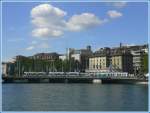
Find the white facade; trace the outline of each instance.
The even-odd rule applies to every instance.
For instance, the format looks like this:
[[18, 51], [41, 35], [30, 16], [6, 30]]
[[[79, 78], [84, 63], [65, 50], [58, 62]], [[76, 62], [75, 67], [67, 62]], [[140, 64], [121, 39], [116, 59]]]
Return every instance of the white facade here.
[[81, 54], [73, 54], [72, 53], [71, 58], [75, 58], [73, 59], [76, 60], [80, 62], [81, 58], [80, 60]]
[[60, 54], [59, 59], [64, 60], [68, 59], [67, 58], [67, 56], [65, 55], [61, 55]]
[[133, 65], [134, 71], [139, 70], [141, 67], [141, 51], [139, 50], [137, 51], [131, 51], [131, 52], [133, 56]]
[[99, 57], [101, 56], [97, 57], [89, 58], [89, 69], [92, 70], [105, 70], [107, 67], [107, 61], [106, 57]]
[[7, 75], [7, 65], [8, 64], [4, 63], [2, 65], [2, 75]]

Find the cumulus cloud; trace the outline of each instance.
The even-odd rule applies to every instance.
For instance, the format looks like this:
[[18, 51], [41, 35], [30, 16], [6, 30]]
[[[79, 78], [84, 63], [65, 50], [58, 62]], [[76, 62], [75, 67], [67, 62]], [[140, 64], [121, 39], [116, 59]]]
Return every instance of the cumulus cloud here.
[[36, 28], [38, 29], [34, 29], [32, 32], [32, 35], [35, 37], [52, 37], [50, 36], [56, 37], [60, 36], [64, 33], [60, 30], [56, 30], [54, 29], [52, 30], [48, 28]]
[[[49, 4], [41, 4], [39, 5], [34, 7], [31, 11], [31, 18], [32, 18], [31, 22], [34, 26], [34, 28], [32, 31], [32, 36], [41, 38], [58, 37], [62, 36], [64, 33], [65, 32], [69, 31], [76, 32], [90, 28], [100, 25], [107, 22], [108, 19], [101, 19], [92, 13], [84, 13], [72, 15], [67, 21], [66, 18], [67, 12], [59, 8], [53, 6]], [[120, 16], [122, 16], [122, 14], [116, 11], [109, 11], [108, 14], [110, 17], [111, 18], [116, 18]]]
[[46, 37], [59, 37], [63, 35], [65, 31], [78, 31], [89, 28], [94, 26], [99, 25], [103, 23], [103, 20], [101, 20], [93, 14], [91, 13], [84, 13], [77, 15], [73, 15], [72, 18], [71, 16], [67, 22], [64, 18], [67, 14], [68, 13], [60, 9], [49, 4], [42, 4], [35, 7], [31, 10], [31, 16], [32, 20], [31, 21], [34, 26], [34, 28], [32, 32], [32, 36], [37, 37], [43, 38]]
[[103, 23], [103, 20], [101, 20], [93, 14], [91, 13], [83, 13], [79, 15], [73, 15], [69, 20], [67, 24], [68, 29], [74, 31], [78, 31], [84, 29], [89, 28], [93, 26], [99, 25]]
[[49, 4], [42, 4], [40, 5], [39, 5], [35, 7], [31, 10], [31, 14], [32, 22], [31, 20], [32, 24], [36, 27], [35, 28], [32, 32], [32, 35], [35, 37], [57, 37], [62, 35], [64, 30], [64, 26], [65, 28], [66, 23], [63, 19], [63, 18], [67, 13], [64, 11], [60, 9]]
[[34, 46], [30, 46], [25, 49], [29, 51], [34, 49], [35, 47]]
[[111, 18], [117, 18], [122, 16], [123, 14], [115, 10], [111, 10], [107, 12], [108, 16]]
[[48, 17], [52, 15], [54, 16], [61, 17], [65, 16], [66, 14], [66, 12], [60, 9], [49, 4], [41, 4], [33, 8], [31, 12], [31, 16], [34, 18], [35, 17], [44, 17], [42, 16], [47, 17]]

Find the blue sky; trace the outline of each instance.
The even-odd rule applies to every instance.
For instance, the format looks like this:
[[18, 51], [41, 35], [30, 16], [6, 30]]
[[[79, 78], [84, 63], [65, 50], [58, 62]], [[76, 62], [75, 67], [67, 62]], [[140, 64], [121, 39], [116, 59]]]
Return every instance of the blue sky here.
[[[74, 3], [52, 2], [48, 3], [28, 2], [21, 3], [21, 2], [8, 2], [3, 4], [3, 17], [2, 15], [3, 23], [2, 30], [3, 34], [2, 38], [3, 46], [3, 61], [7, 60], [13, 57], [18, 54], [29, 56], [34, 54], [38, 52], [51, 52], [55, 51], [59, 53], [65, 53], [67, 47], [76, 48], [84, 48], [88, 45], [92, 45], [93, 51], [101, 47], [107, 47], [118, 46], [121, 41], [124, 44], [144, 44], [148, 42], [148, 10], [147, 3], [141, 2], [136, 2], [116, 3], [118, 2], [111, 3], [107, 2], [83, 3], [79, 2]], [[57, 9], [57, 11], [54, 10]]]

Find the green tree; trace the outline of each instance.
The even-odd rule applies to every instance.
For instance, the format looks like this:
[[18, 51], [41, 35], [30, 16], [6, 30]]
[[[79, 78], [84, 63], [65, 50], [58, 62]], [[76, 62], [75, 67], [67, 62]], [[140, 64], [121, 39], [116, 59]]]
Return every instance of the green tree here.
[[143, 65], [143, 70], [144, 74], [148, 73], [148, 54], [144, 54], [143, 57], [143, 63], [142, 61]]
[[79, 62], [73, 59], [67, 60], [68, 59], [64, 60], [59, 59], [55, 60], [50, 60], [52, 61], [48, 60], [37, 59], [33, 59], [26, 57], [20, 57], [22, 58], [18, 58], [16, 61], [14, 67], [15, 65], [15, 68], [14, 75], [18, 76], [19, 74], [20, 76], [23, 75], [24, 72], [50, 72], [57, 71], [61, 72], [61, 71], [65, 72], [74, 71], [78, 71], [80, 67], [80, 66]]

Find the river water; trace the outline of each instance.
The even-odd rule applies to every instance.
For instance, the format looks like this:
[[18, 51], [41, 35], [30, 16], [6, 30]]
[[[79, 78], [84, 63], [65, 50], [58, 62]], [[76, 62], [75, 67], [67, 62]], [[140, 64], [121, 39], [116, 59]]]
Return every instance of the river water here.
[[2, 87], [2, 95], [3, 101], [2, 105], [3, 111], [147, 111], [148, 109], [148, 85], [135, 85], [111, 84], [64, 84], [66, 83], [58, 84], [50, 84], [46, 83], [48, 84], [3, 84]]

